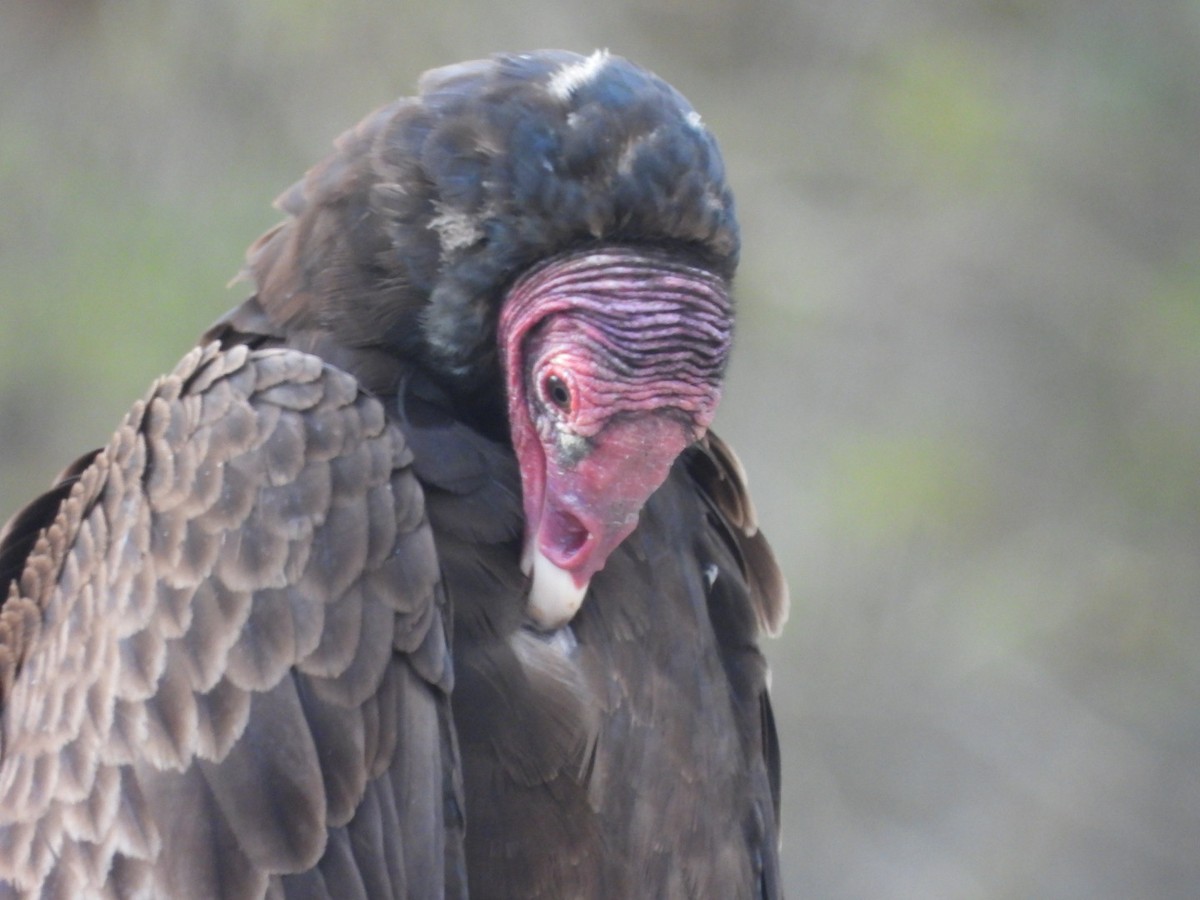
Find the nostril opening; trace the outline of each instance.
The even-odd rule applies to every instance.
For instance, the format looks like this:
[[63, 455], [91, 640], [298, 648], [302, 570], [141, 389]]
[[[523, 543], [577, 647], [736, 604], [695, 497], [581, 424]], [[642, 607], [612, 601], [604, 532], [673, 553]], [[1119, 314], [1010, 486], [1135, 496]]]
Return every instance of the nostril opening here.
[[551, 547], [558, 562], [568, 564], [582, 549], [590, 537], [590, 533], [580, 520], [570, 513], [562, 510], [552, 510], [549, 516], [548, 527], [543, 534], [550, 539]]

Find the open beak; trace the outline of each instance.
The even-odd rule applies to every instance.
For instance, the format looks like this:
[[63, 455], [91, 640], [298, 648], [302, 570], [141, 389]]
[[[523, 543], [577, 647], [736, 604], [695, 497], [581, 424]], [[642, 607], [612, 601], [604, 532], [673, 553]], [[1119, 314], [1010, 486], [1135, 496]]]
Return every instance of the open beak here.
[[611, 555], [636, 527], [641, 510], [653, 492], [665, 481], [673, 462], [694, 437], [675, 417], [661, 413], [650, 413], [616, 419], [608, 424], [592, 441], [587, 453], [568, 467], [557, 463], [554, 447], [544, 447], [547, 460], [543, 493], [525, 492], [527, 532], [522, 566], [532, 579], [527, 611], [535, 626], [548, 631], [563, 626], [578, 612], [593, 576], [602, 569]]

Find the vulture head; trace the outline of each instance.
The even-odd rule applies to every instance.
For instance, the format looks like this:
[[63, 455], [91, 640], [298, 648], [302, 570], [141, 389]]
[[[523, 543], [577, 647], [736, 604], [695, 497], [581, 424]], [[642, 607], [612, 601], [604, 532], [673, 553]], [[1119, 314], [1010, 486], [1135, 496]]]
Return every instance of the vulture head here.
[[256, 288], [130, 410], [107, 445], [72, 466], [0, 534], [0, 896], [466, 897], [467, 887], [500, 897], [621, 896], [778, 897], [779, 754], [758, 638], [783, 623], [788, 592], [755, 518], [735, 456], [709, 434], [732, 337], [731, 283], [739, 246], [733, 204], [715, 143], [685, 99], [658, 78], [616, 57], [544, 51], [460, 64], [424, 75], [417, 93], [370, 114], [278, 201], [288, 217], [251, 246], [244, 271]]
[[422, 77], [418, 93], [379, 110], [338, 141], [338, 150], [277, 201], [291, 217], [253, 245], [245, 271], [257, 283], [257, 314], [288, 335], [311, 331], [314, 347], [327, 337], [343, 346], [418, 361], [423, 372], [511, 440], [520, 470], [526, 519], [521, 564], [531, 579], [528, 616], [547, 631], [567, 623], [579, 608], [592, 577], [636, 525], [640, 511], [686, 446], [703, 436], [715, 411], [733, 330], [729, 286], [740, 246], [733, 204], [716, 144], [687, 100], [657, 77], [604, 50], [585, 57], [557, 50], [500, 56], [435, 70]]

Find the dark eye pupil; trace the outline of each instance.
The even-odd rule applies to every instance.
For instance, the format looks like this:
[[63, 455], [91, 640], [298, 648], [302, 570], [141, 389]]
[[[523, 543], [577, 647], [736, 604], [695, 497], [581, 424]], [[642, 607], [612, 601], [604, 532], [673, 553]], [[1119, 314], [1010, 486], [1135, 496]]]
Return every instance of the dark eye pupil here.
[[553, 375], [546, 379], [546, 392], [548, 397], [553, 404], [563, 410], [569, 409], [571, 397], [570, 392], [563, 380], [559, 376]]

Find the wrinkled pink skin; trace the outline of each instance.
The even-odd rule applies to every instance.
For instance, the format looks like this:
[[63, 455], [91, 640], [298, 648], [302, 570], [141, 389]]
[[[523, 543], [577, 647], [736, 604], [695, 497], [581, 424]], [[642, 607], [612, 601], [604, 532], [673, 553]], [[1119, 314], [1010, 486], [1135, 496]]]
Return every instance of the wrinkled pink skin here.
[[[506, 357], [506, 376], [512, 437], [521, 472], [526, 529], [523, 566], [539, 578], [533, 557], [539, 554], [569, 576], [577, 594], [547, 606], [536, 582], [532, 588], [530, 615], [536, 625], [549, 629], [561, 626], [574, 614], [593, 575], [603, 568], [610, 555], [636, 527], [641, 509], [667, 476], [678, 454], [707, 431], [718, 401], [717, 385], [673, 385], [670, 379], [648, 393], [645, 384], [633, 387], [611, 373], [595, 330], [573, 317], [561, 294], [543, 304], [535, 293], [521, 297], [527, 311], [516, 321], [502, 316], [500, 339]], [[555, 402], [552, 378], [569, 391], [569, 403]], [[563, 588], [559, 593], [572, 593], [565, 579]]]
[[[520, 459], [527, 526], [534, 534], [527, 534], [527, 542], [536, 535], [537, 545], [549, 560], [572, 575], [577, 587], [583, 588], [621, 542], [635, 529], [641, 509], [649, 497], [664, 481], [676, 457], [703, 431], [703, 427], [687, 426], [668, 414], [650, 411], [613, 420], [592, 440], [592, 449], [572, 466], [550, 441], [530, 442], [529, 451]], [[536, 420], [541, 412], [535, 402], [531, 415]]]

